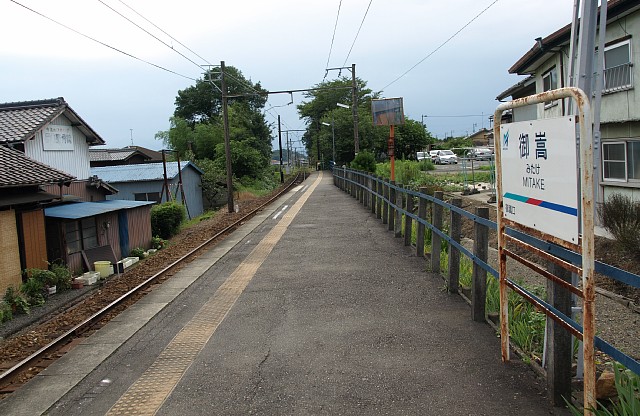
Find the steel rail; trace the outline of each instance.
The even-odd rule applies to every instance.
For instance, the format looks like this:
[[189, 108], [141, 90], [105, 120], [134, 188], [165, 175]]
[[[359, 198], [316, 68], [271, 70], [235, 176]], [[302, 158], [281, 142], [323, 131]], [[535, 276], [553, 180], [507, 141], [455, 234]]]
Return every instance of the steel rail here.
[[259, 211], [289, 190], [299, 181], [301, 175], [297, 174], [290, 184], [262, 204], [246, 214], [208, 239], [204, 242], [146, 280], [124, 294], [82, 322], [67, 331], [51, 342], [30, 355], [0, 375], [0, 386], [5, 386], [11, 383], [15, 377], [35, 363], [39, 361], [45, 355], [53, 352], [71, 339], [77, 337], [97, 323], [106, 315], [124, 302], [156, 282], [160, 277], [168, 273], [183, 262], [196, 254], [223, 235], [228, 233], [244, 221], [253, 216]]

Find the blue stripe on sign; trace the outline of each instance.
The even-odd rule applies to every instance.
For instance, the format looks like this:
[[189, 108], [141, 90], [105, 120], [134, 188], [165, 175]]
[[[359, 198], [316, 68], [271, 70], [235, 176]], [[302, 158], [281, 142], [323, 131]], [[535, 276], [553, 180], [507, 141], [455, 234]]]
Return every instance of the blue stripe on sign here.
[[523, 196], [508, 192], [504, 194], [504, 198], [510, 199], [521, 202], [541, 207], [563, 213], [577, 217], [577, 208], [562, 205], [546, 201], [536, 200], [536, 199]]

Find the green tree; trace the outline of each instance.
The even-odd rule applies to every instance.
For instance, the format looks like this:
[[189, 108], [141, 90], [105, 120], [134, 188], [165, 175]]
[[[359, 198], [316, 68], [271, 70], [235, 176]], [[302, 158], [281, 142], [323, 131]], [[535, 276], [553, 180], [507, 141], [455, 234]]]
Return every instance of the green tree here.
[[[185, 119], [192, 125], [199, 122], [205, 122], [222, 116], [222, 97], [220, 89], [220, 69], [214, 69], [207, 72], [202, 79], [197, 79], [196, 84], [178, 92], [175, 102], [176, 108], [174, 116]], [[267, 99], [266, 91], [261, 86], [259, 82], [253, 83], [250, 79], [246, 79], [240, 70], [232, 66], [226, 66], [226, 82], [228, 95], [247, 95], [242, 97], [234, 98], [229, 100], [244, 106], [249, 112], [260, 111], [264, 106]]]
[[[333, 139], [331, 127], [322, 126], [322, 121], [329, 124], [334, 123], [335, 131], [335, 138], [336, 158], [338, 163], [345, 163], [351, 161], [354, 156], [354, 146], [352, 110], [338, 107], [337, 103], [352, 105], [352, 82], [350, 78], [344, 77], [336, 80], [321, 82], [313, 87], [322, 89], [311, 91], [305, 94], [306, 101], [298, 106], [298, 112], [307, 124], [307, 129], [302, 139], [308, 153], [313, 159], [317, 158], [319, 148], [321, 157], [325, 163], [332, 158], [333, 148]], [[370, 100], [377, 97], [379, 93], [374, 93], [366, 87], [366, 82], [360, 79], [356, 79], [357, 89], [357, 103], [360, 122], [359, 129], [360, 148], [364, 149], [372, 142], [372, 138], [367, 129], [370, 117]]]

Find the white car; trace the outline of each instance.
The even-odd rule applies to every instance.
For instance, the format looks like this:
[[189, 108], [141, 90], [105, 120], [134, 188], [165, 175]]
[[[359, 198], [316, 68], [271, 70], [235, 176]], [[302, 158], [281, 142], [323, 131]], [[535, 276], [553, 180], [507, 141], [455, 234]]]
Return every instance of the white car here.
[[438, 164], [457, 164], [458, 162], [457, 156], [450, 150], [440, 150], [436, 152], [435, 163]]

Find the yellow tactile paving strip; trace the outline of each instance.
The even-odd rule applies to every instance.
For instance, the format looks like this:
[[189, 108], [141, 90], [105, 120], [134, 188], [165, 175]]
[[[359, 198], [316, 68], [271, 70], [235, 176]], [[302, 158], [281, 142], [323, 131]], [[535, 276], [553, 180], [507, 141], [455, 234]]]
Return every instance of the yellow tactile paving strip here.
[[322, 173], [269, 233], [254, 249], [195, 315], [193, 319], [184, 326], [153, 363], [129, 389], [119, 399], [106, 415], [154, 415], [183, 376], [196, 357], [217, 329], [264, 261], [282, 236], [322, 178]]

